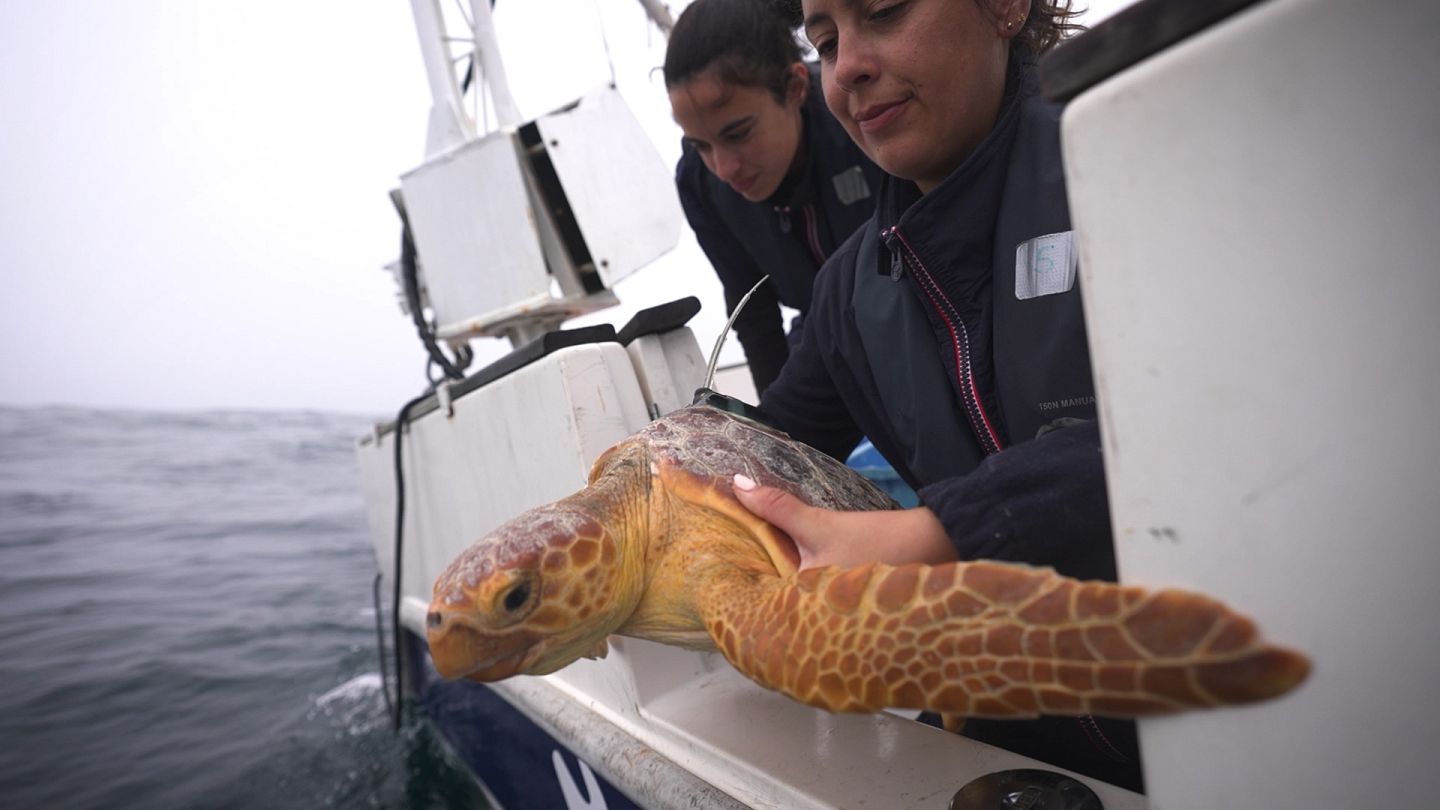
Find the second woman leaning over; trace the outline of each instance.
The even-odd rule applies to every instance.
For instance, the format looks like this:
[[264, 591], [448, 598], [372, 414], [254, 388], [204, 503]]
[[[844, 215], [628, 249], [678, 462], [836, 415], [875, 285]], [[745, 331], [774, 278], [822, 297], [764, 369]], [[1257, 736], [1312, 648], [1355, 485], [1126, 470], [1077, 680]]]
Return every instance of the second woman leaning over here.
[[664, 76], [674, 116], [684, 135], [684, 151], [677, 167], [676, 184], [686, 216], [723, 286], [728, 310], [766, 274], [770, 276], [737, 319], [735, 329], [746, 356], [758, 395], [777, 377], [800, 330], [797, 322], [787, 339], [780, 304], [807, 313], [815, 273], [836, 248], [872, 214], [880, 172], [826, 109], [816, 66], [804, 64], [795, 34], [764, 0], [695, 0], [677, 20], [667, 47]]

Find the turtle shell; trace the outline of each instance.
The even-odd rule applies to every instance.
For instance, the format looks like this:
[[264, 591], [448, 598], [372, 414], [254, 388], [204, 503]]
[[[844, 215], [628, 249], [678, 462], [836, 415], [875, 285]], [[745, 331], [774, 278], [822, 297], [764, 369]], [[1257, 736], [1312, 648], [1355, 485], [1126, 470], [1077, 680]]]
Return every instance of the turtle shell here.
[[[901, 507], [888, 494], [853, 469], [775, 429], [748, 418], [704, 405], [682, 408], [649, 424], [611, 452], [642, 445], [650, 461], [650, 471], [664, 488], [686, 500], [703, 503], [748, 526], [759, 539], [781, 575], [793, 573], [799, 562], [792, 542], [780, 532], [752, 515], [734, 498], [733, 476], [742, 473], [761, 485], [786, 491], [808, 505], [834, 510], [856, 511], [897, 509]], [[591, 475], [592, 482], [604, 469], [603, 457]]]
[[630, 440], [646, 444], [652, 461], [664, 468], [684, 471], [729, 492], [734, 474], [745, 474], [761, 485], [779, 488], [792, 494], [809, 505], [835, 510], [878, 510], [899, 508], [899, 504], [871, 481], [835, 459], [759, 422], [708, 406], [691, 406], [674, 412], [649, 424]]

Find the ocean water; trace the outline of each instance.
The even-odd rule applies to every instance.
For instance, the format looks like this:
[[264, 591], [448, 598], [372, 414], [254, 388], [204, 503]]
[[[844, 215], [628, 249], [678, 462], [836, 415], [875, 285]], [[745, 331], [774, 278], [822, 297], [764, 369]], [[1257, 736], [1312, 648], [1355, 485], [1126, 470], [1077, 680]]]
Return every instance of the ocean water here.
[[307, 412], [236, 412], [175, 413], [0, 407], [0, 807], [31, 808], [422, 808], [483, 806], [478, 790], [422, 725], [409, 720], [395, 733], [381, 691], [372, 590], [375, 568], [355, 469], [354, 438], [367, 430], [372, 419]]

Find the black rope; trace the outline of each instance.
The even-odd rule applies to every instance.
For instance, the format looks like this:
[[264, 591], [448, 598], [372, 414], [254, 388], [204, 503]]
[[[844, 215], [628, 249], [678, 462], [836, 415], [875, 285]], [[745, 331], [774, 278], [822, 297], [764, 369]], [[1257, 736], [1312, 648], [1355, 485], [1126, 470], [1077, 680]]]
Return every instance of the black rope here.
[[392, 596], [392, 633], [394, 641], [393, 658], [395, 673], [395, 699], [392, 709], [392, 722], [396, 730], [400, 729], [404, 699], [404, 672], [402, 663], [400, 610], [402, 594], [403, 531], [404, 527], [405, 493], [402, 458], [402, 447], [404, 432], [411, 410], [430, 396], [428, 392], [408, 401], [400, 410], [395, 423], [394, 434], [394, 470], [396, 485], [396, 508], [394, 550], [394, 566]]
[[375, 625], [377, 641], [377, 650], [382, 681], [382, 693], [386, 705], [387, 713], [392, 719], [397, 716], [389, 690], [390, 684], [385, 646], [381, 603], [380, 588], [383, 578], [383, 574], [377, 570], [372, 586], [372, 593], [375, 615]]
[[[433, 326], [427, 322], [420, 300], [417, 259], [417, 252], [406, 213], [397, 195], [391, 195], [402, 222], [401, 273], [403, 292], [410, 315], [427, 353], [425, 372], [429, 384], [426, 392], [406, 403], [400, 410], [395, 423], [394, 466], [396, 493], [396, 511], [394, 541], [394, 574], [391, 613], [394, 673], [394, 701], [388, 688], [383, 635], [379, 614], [378, 573], [376, 583], [377, 631], [380, 647], [382, 687], [395, 730], [399, 729], [403, 718], [404, 696], [404, 671], [402, 659], [400, 608], [402, 596], [403, 551], [405, 492], [402, 458], [403, 437], [411, 409], [432, 395], [437, 386], [448, 380], [464, 379], [463, 371], [473, 359], [473, 352], [467, 344], [453, 350], [457, 360], [453, 363], [441, 349], [436, 340]], [[430, 372], [437, 367], [442, 372], [439, 380]]]
[[413, 322], [428, 355], [429, 362], [439, 366], [447, 379], [463, 379], [463, 368], [468, 365], [473, 356], [467, 347], [457, 352], [458, 366], [445, 355], [436, 341], [433, 328], [426, 322], [420, 300], [417, 261], [417, 253], [407, 217], [402, 213], [401, 273], [405, 298]]

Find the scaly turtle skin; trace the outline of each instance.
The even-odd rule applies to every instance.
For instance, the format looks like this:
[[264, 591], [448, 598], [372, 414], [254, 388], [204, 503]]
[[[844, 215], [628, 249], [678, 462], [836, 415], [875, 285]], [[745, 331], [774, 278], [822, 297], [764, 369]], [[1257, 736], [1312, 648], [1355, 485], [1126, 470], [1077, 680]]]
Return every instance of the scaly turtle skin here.
[[986, 561], [797, 571], [798, 556], [788, 538], [744, 509], [732, 495], [734, 473], [787, 490], [809, 504], [847, 510], [895, 508], [895, 503], [851, 469], [773, 430], [712, 408], [692, 406], [658, 420], [607, 451], [593, 466], [588, 487], [562, 500], [527, 511], [463, 552], [437, 580], [428, 618], [428, 643], [440, 674], [489, 682], [514, 675], [551, 673], [581, 657], [602, 656], [612, 633], [704, 650], [718, 649], [738, 670], [760, 684], [812, 705], [836, 711], [871, 712], [891, 706], [978, 717], [1031, 717], [1041, 714], [1094, 714], [1127, 717], [1254, 701], [1282, 694], [1304, 679], [1310, 666], [1302, 655], [1262, 643], [1252, 623], [1204, 595], [1072, 580], [1047, 569]]

